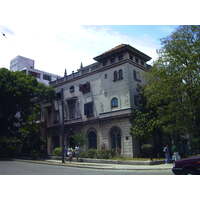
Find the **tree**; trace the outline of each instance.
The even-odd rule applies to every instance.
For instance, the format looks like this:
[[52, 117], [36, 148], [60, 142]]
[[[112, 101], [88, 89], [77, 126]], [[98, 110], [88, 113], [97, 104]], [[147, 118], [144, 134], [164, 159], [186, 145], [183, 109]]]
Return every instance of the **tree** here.
[[76, 133], [72, 136], [71, 136], [73, 139], [75, 143], [75, 145], [77, 145], [81, 147], [86, 143], [86, 139], [84, 134], [82, 133]]
[[200, 117], [199, 113], [200, 109], [200, 100], [199, 102], [200, 89], [200, 26], [180, 26], [177, 30], [168, 37], [162, 40], [162, 47], [159, 53], [159, 59], [154, 64], [149, 75], [148, 82], [144, 91], [148, 106], [158, 107], [157, 108], [158, 117], [164, 131], [170, 133], [173, 139], [187, 136], [190, 142], [192, 137], [199, 137], [200, 125]]
[[200, 126], [200, 103], [199, 99], [200, 93], [200, 26], [181, 26], [168, 37], [161, 40], [162, 47], [159, 51], [159, 57], [147, 74], [147, 83], [144, 89], [143, 95], [147, 102], [143, 106], [143, 110], [137, 110], [134, 118], [132, 131], [134, 134], [145, 135], [143, 136], [151, 135], [158, 130], [167, 135], [173, 141], [178, 143], [182, 139], [188, 139], [191, 146], [194, 139], [196, 144], [198, 143], [196, 139], [199, 138]]
[[131, 119], [132, 124], [131, 131], [132, 136], [138, 140], [140, 145], [141, 151], [142, 153], [143, 151], [142, 146], [147, 144], [148, 143], [152, 143], [153, 145], [153, 152], [151, 152], [151, 154], [153, 153], [156, 158], [156, 156], [160, 157], [161, 155], [162, 150], [161, 135], [161, 123], [157, 115], [157, 111], [156, 107], [151, 106], [147, 104], [147, 100], [145, 96], [144, 95], [144, 88], [140, 87], [142, 88], [139, 89], [140, 103], [137, 108], [133, 110], [132, 121]]
[[25, 145], [29, 146], [34, 143], [33, 140], [27, 140], [30, 135], [37, 132], [36, 138], [40, 138], [39, 131], [39, 124], [35, 124], [39, 120], [40, 110], [40, 103], [45, 101], [49, 101], [54, 98], [54, 90], [50, 87], [48, 87], [38, 82], [34, 77], [25, 75], [23, 72], [12, 72], [6, 69], [2, 68], [0, 71], [0, 126], [1, 130], [0, 135], [0, 142], [3, 146], [1, 144], [0, 152], [3, 152], [2, 149], [4, 149], [4, 153], [6, 152], [6, 147], [8, 147], [12, 140], [15, 145], [13, 146], [17, 146], [21, 145], [22, 150]]

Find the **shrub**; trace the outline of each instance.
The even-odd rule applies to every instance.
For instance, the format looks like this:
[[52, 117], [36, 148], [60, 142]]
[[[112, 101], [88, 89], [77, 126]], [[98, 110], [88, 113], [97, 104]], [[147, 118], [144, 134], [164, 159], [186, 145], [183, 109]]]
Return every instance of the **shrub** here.
[[97, 150], [95, 149], [89, 149], [87, 153], [89, 158], [97, 158]]
[[79, 157], [84, 158], [88, 158], [88, 153], [86, 152], [80, 152]]
[[85, 158], [92, 158], [105, 159], [109, 159], [113, 157], [114, 157], [115, 153], [113, 150], [99, 150], [99, 151], [95, 149], [89, 149], [88, 151], [82, 152], [80, 153], [80, 157]]
[[144, 155], [144, 156], [148, 157], [152, 157], [153, 149], [153, 148], [152, 144], [143, 144], [141, 147], [142, 152]]
[[34, 159], [39, 159], [40, 157], [40, 152], [36, 151], [37, 150], [32, 150], [30, 153], [31, 158]]
[[108, 150], [101, 150], [97, 152], [97, 158], [102, 159], [108, 159], [114, 157], [112, 155], [112, 151]]
[[62, 154], [62, 148], [60, 147], [56, 147], [53, 151], [53, 155], [57, 156], [61, 156]]

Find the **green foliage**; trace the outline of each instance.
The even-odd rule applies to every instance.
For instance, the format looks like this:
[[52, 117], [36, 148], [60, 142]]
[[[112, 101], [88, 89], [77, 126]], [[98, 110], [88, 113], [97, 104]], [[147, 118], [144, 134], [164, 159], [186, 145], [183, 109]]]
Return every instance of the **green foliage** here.
[[110, 150], [101, 150], [97, 152], [97, 158], [102, 159], [109, 159], [113, 157], [114, 157], [115, 153], [114, 151]]
[[[1, 130], [0, 135], [0, 139], [5, 137], [8, 141], [13, 138], [17, 138], [22, 144], [21, 150], [23, 154], [30, 154], [32, 148], [39, 151], [40, 146], [43, 142], [40, 137], [39, 130], [41, 126], [37, 123], [40, 118], [40, 104], [45, 101], [49, 101], [54, 98], [54, 90], [50, 87], [48, 87], [38, 82], [34, 77], [28, 76], [21, 72], [12, 72], [6, 69], [2, 68], [0, 71], [0, 126]], [[8, 145], [8, 142], [4, 143]]]
[[84, 145], [86, 143], [86, 139], [83, 133], [77, 133], [72, 136], [73, 141], [74, 139], [75, 145], [79, 145], [80, 147]]
[[158, 118], [159, 118], [165, 132], [174, 133], [191, 134], [191, 135], [200, 130], [200, 120], [199, 116], [200, 106], [199, 98], [200, 92], [200, 47], [199, 49], [200, 41], [200, 26], [180, 26], [172, 35], [162, 40], [163, 47], [160, 51], [160, 56], [158, 60], [154, 65], [150, 73], [148, 85], [145, 88], [145, 95], [148, 100], [148, 105], [157, 107]]
[[115, 151], [113, 150], [103, 150], [89, 149], [89, 150], [85, 152], [81, 152], [80, 155], [80, 157], [85, 158], [89, 158], [104, 159], [110, 159], [114, 157], [115, 155]]
[[41, 153], [37, 150], [31, 150], [30, 153], [30, 157], [35, 160], [40, 158], [41, 157]]
[[5, 137], [0, 137], [0, 157], [13, 157], [19, 155], [19, 154], [21, 150], [22, 144], [20, 140], [15, 137], [9, 138], [8, 138], [4, 136]]
[[151, 105], [147, 105], [147, 99], [145, 96], [143, 87], [141, 87], [139, 91], [139, 94], [141, 98], [141, 102], [138, 108], [133, 110], [131, 123], [132, 121], [132, 126], [130, 131], [133, 137], [141, 141], [142, 142], [150, 138], [158, 132], [159, 132], [161, 127], [161, 123], [158, 117], [157, 111], [157, 107]]
[[200, 100], [199, 102], [200, 91], [200, 26], [180, 26], [177, 30], [168, 37], [161, 40], [162, 44], [162, 47], [159, 51], [159, 58], [153, 65], [146, 77], [148, 83], [144, 88], [142, 94], [146, 101], [143, 104], [142, 109], [134, 112], [133, 121], [133, 126], [131, 130], [132, 134], [137, 136], [144, 137], [150, 136], [159, 130], [169, 135], [173, 138], [181, 138], [177, 135], [189, 135], [190, 143], [192, 137], [199, 137], [200, 127]]
[[143, 153], [145, 157], [152, 157], [153, 149], [153, 148], [152, 144], [143, 144], [141, 147], [142, 153]]
[[88, 154], [86, 150], [85, 152], [80, 152], [79, 157], [82, 158], [88, 158]]
[[53, 151], [53, 155], [57, 156], [61, 156], [62, 154], [62, 148], [60, 147], [56, 147]]
[[88, 157], [91, 158], [97, 158], [97, 150], [95, 149], [89, 149], [87, 153]]

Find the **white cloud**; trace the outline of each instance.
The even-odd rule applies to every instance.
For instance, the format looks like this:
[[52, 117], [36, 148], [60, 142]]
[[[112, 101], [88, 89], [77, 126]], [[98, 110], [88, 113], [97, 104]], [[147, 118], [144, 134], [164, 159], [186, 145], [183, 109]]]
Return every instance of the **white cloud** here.
[[[40, 1], [25, 1], [21, 0], [16, 3], [13, 1], [11, 7], [10, 0], [7, 0], [1, 12], [0, 17], [4, 15], [4, 22], [0, 27], [0, 31], [3, 30], [7, 32], [7, 39], [0, 37], [0, 67], [5, 67], [9, 68], [9, 63], [11, 59], [18, 55], [20, 55], [34, 59], [36, 68], [60, 75], [63, 75], [65, 67], [69, 74], [72, 70], [76, 71], [82, 61], [84, 66], [95, 62], [92, 58], [122, 43], [129, 44], [142, 51], [152, 57], [156, 59], [156, 50], [158, 46], [157, 42], [152, 38], [146, 35], [137, 36], [127, 36], [106, 27], [76, 25], [77, 18], [75, 16], [79, 13], [72, 10], [70, 10], [64, 2], [60, 0], [55, 3], [52, 1]], [[5, 12], [9, 9], [9, 13]], [[83, 4], [79, 4], [80, 7]]]

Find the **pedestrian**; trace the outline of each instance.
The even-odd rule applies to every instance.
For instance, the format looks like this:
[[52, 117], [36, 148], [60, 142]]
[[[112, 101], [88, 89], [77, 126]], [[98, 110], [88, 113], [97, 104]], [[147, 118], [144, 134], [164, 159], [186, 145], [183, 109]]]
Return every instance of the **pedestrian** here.
[[75, 156], [77, 160], [78, 161], [80, 150], [80, 148], [77, 144], [75, 147]]
[[68, 155], [70, 163], [71, 162], [73, 158], [73, 152], [72, 148], [69, 148], [68, 151]]
[[173, 152], [172, 159], [173, 163], [174, 162], [178, 160], [180, 160], [180, 156], [176, 146], [175, 143], [172, 147], [172, 154]]
[[163, 147], [163, 151], [165, 154], [165, 164], [169, 163], [170, 161], [170, 154], [168, 145], [165, 145], [164, 149]]

